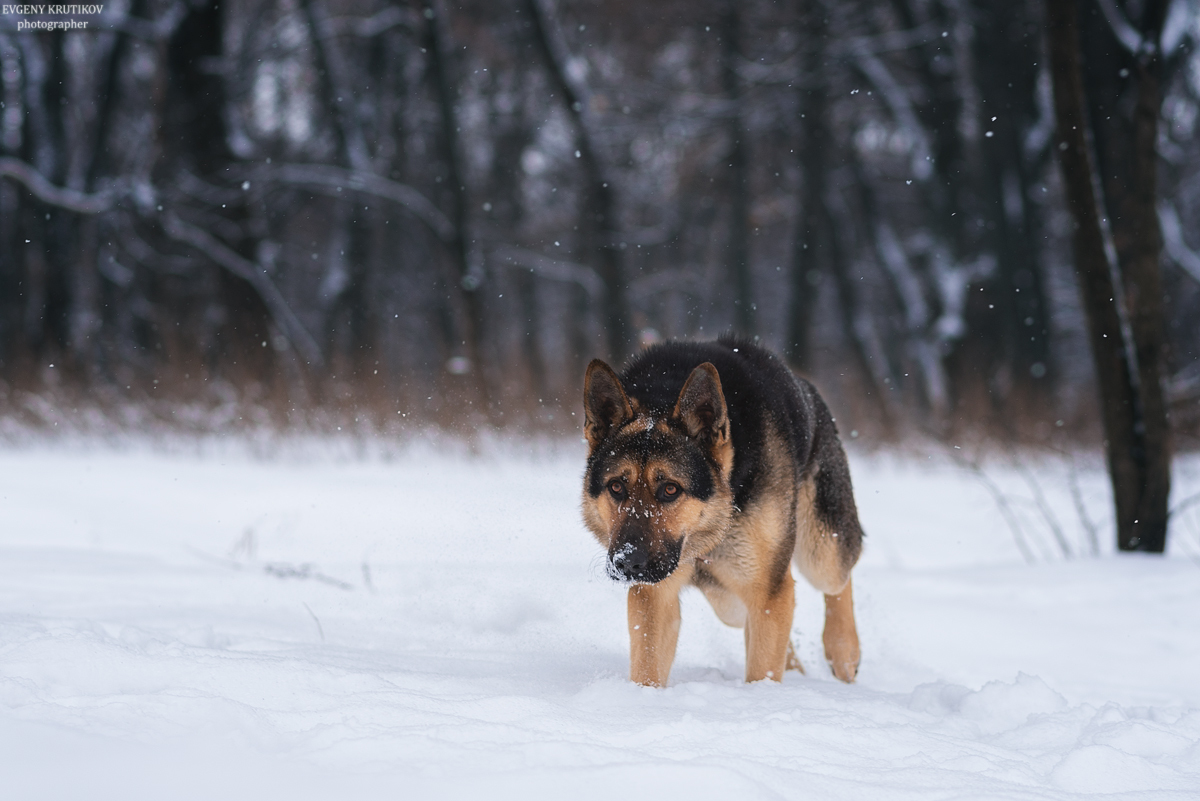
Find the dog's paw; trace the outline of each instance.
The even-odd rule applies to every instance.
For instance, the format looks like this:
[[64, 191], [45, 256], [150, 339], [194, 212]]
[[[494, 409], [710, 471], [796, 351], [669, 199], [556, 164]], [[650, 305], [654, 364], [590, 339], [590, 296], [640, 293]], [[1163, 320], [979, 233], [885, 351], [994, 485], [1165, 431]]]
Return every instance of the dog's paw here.
[[852, 661], [840, 661], [830, 660], [829, 663], [831, 670], [836, 678], [846, 683], [854, 683], [857, 675], [858, 665], [858, 660]]
[[824, 641], [826, 659], [835, 677], [844, 682], [851, 683], [855, 681], [861, 657], [858, 639], [856, 632], [852, 630], [848, 632], [832, 632], [827, 628]]

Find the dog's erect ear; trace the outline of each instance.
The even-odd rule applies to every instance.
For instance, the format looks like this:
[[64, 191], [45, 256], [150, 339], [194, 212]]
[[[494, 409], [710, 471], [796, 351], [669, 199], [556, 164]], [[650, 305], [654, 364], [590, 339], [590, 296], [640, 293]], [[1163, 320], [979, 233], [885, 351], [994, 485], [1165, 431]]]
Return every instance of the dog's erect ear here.
[[630, 403], [617, 375], [605, 362], [594, 358], [586, 370], [584, 394], [585, 421], [584, 434], [592, 449], [596, 448], [612, 429], [634, 417]]
[[683, 422], [690, 436], [715, 445], [728, 439], [728, 422], [726, 405], [718, 372], [711, 363], [705, 362], [694, 369], [683, 386], [672, 415]]

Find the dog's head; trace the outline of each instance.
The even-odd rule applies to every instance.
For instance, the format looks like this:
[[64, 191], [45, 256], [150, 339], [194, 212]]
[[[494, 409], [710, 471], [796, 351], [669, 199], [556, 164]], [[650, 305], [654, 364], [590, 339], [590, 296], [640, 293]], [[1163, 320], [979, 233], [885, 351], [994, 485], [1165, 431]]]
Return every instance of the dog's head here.
[[606, 364], [596, 359], [589, 365], [585, 380], [585, 434], [590, 450], [584, 482], [583, 505], [584, 520], [607, 551], [607, 573], [616, 580], [655, 584], [672, 574], [681, 562], [703, 556], [715, 547], [727, 531], [734, 510], [730, 485], [733, 449], [725, 400], [716, 368], [707, 362], [695, 368], [685, 382], [672, 409], [643, 409], [636, 398], [630, 399], [615, 372]]

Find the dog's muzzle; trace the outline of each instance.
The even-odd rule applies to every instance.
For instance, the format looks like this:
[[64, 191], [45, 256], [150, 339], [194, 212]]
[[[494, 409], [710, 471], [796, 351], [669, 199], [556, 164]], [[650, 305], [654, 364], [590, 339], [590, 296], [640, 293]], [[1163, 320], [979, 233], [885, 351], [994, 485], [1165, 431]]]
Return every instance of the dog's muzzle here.
[[616, 581], [653, 584], [665, 579], [678, 567], [682, 542], [668, 543], [666, 548], [654, 551], [633, 542], [626, 542], [610, 550], [606, 567], [608, 575]]

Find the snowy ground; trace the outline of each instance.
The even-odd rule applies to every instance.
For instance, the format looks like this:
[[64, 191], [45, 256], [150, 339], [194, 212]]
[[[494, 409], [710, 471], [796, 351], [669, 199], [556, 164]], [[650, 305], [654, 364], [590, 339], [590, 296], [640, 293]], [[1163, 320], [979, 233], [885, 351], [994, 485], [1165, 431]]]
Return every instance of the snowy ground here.
[[[943, 454], [851, 456], [868, 542], [854, 582], [864, 659], [856, 686], [837, 684], [820, 658], [820, 596], [802, 585], [794, 634], [809, 675], [788, 674], [783, 684], [742, 684], [742, 635], [721, 625], [697, 594], [686, 597], [679, 653], [669, 689], [653, 690], [628, 684], [623, 592], [603, 577], [599, 549], [584, 532], [576, 510], [583, 451], [573, 443], [525, 454], [509, 442], [472, 457], [443, 442], [362, 457], [336, 445], [309, 443], [261, 457], [240, 446], [43, 445], [0, 448], [0, 782], [11, 799], [342, 798], [620, 798], [987, 799], [1065, 799], [1104, 793], [1131, 799], [1196, 799], [1200, 785], [1200, 504], [1180, 508], [1168, 558], [1112, 555], [1105, 481], [1095, 461], [992, 459], [978, 471]], [[1175, 504], [1200, 491], [1200, 459], [1177, 462]], [[1088, 525], [1096, 529], [1102, 554], [1093, 557]]]

